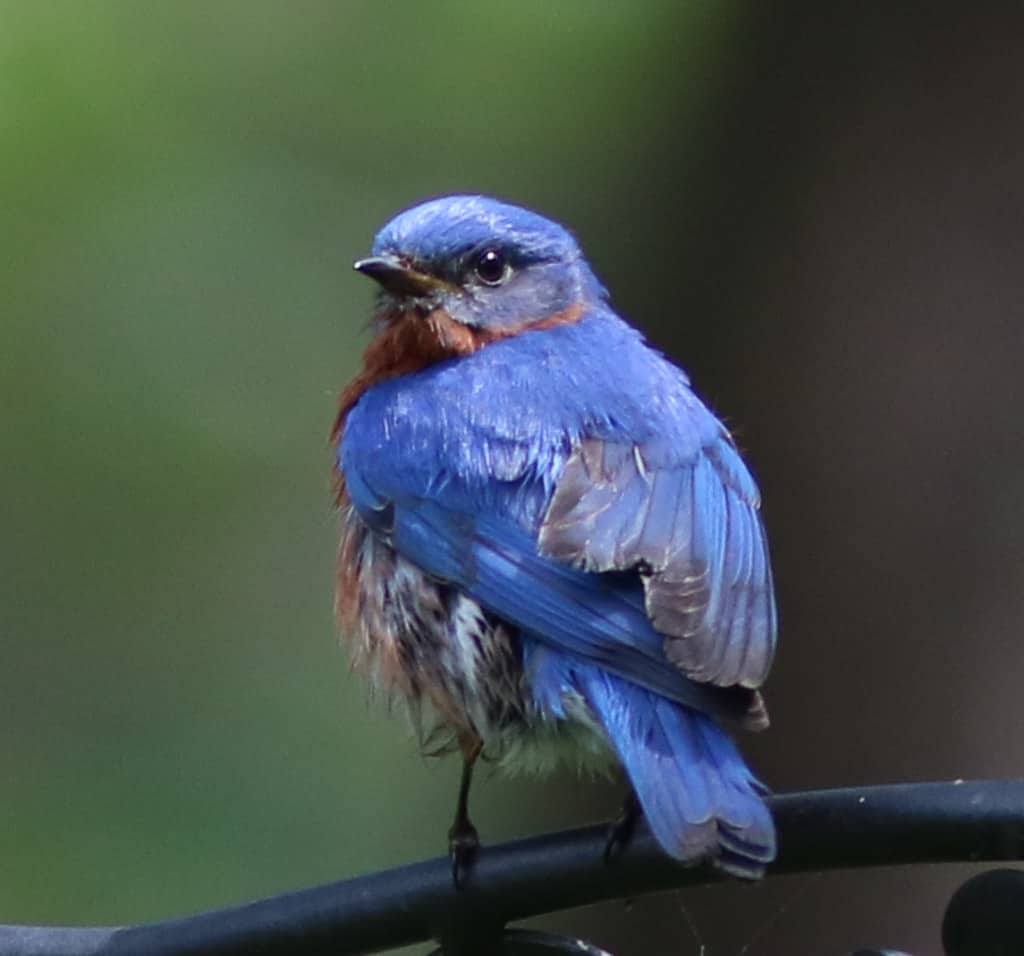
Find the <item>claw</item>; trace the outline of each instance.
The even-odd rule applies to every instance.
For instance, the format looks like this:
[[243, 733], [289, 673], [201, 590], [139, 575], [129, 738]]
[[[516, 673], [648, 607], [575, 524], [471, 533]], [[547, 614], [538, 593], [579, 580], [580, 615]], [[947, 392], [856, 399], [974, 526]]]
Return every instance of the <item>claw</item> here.
[[634, 792], [630, 790], [625, 799], [619, 814], [609, 825], [603, 856], [604, 863], [611, 863], [620, 852], [625, 849], [632, 837], [642, 811]]
[[482, 752], [482, 740], [475, 735], [465, 735], [459, 738], [459, 745], [463, 755], [463, 766], [455, 818], [448, 834], [453, 881], [456, 890], [460, 891], [465, 887], [473, 861], [480, 844], [477, 831], [469, 819], [468, 800], [474, 764]]
[[466, 819], [455, 823], [450, 829], [448, 834], [449, 842], [449, 853], [451, 861], [453, 882], [456, 889], [460, 891], [464, 889], [467, 883], [478, 848], [480, 844], [477, 830], [470, 821]]

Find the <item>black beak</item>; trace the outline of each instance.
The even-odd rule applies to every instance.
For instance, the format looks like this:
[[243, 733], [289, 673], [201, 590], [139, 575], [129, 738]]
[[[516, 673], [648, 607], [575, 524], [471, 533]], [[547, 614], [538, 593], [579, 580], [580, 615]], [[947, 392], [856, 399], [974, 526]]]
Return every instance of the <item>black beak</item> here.
[[390, 256], [374, 256], [356, 261], [353, 266], [355, 270], [375, 280], [387, 291], [399, 294], [421, 296], [447, 287], [447, 283], [428, 274], [420, 272], [406, 265], [398, 259]]

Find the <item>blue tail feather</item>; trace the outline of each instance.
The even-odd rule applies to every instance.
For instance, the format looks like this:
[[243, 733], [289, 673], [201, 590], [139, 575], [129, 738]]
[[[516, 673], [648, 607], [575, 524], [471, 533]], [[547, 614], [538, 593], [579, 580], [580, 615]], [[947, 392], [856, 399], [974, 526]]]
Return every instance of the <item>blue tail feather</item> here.
[[589, 665], [570, 665], [574, 684], [604, 728], [629, 777], [651, 829], [660, 845], [672, 856], [688, 863], [703, 859], [735, 875], [750, 878], [760, 876], [766, 864], [775, 858], [776, 845], [773, 821], [762, 798], [765, 788], [752, 774], [729, 737], [706, 716]]

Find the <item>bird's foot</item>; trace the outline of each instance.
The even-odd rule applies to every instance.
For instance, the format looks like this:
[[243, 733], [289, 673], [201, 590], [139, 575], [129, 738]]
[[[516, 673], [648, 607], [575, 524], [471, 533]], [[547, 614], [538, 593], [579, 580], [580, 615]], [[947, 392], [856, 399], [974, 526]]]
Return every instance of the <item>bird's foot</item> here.
[[449, 854], [451, 862], [453, 882], [456, 890], [461, 890], [465, 888], [477, 851], [480, 845], [479, 837], [476, 829], [468, 819], [456, 821], [449, 830]]
[[641, 808], [634, 794], [630, 792], [625, 801], [619, 814], [609, 825], [603, 857], [604, 863], [611, 863], [628, 844], [632, 837], [642, 812]]

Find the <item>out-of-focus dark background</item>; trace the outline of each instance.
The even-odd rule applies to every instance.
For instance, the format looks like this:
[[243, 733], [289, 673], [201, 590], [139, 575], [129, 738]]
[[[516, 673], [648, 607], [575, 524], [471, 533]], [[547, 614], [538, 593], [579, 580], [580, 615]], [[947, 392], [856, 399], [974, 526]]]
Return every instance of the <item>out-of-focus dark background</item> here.
[[[400, 721], [369, 707], [337, 644], [331, 614], [333, 547], [326, 440], [338, 388], [356, 369], [372, 290], [348, 268], [382, 222], [408, 203], [453, 190], [491, 192], [539, 209], [574, 227], [620, 309], [690, 370], [701, 392], [734, 428], [761, 483], [777, 569], [783, 635], [769, 694], [775, 725], [746, 748], [775, 788], [1021, 773], [1024, 749], [1019, 683], [1024, 657], [1024, 85], [1019, 55], [1024, 16], [912, 6], [709, 2], [442, 4], [103, 1], [2, 5], [0, 40], [0, 922], [110, 923], [166, 917], [431, 856], [442, 851], [459, 768], [419, 758]], [[760, 887], [724, 886], [548, 918], [629, 956], [704, 952], [718, 956], [844, 952], [870, 943], [935, 954], [941, 910], [963, 867], [775, 879]], [[569, 778], [510, 782], [484, 776], [476, 792], [476, 819], [488, 841], [599, 819], [617, 806], [618, 787]]]

